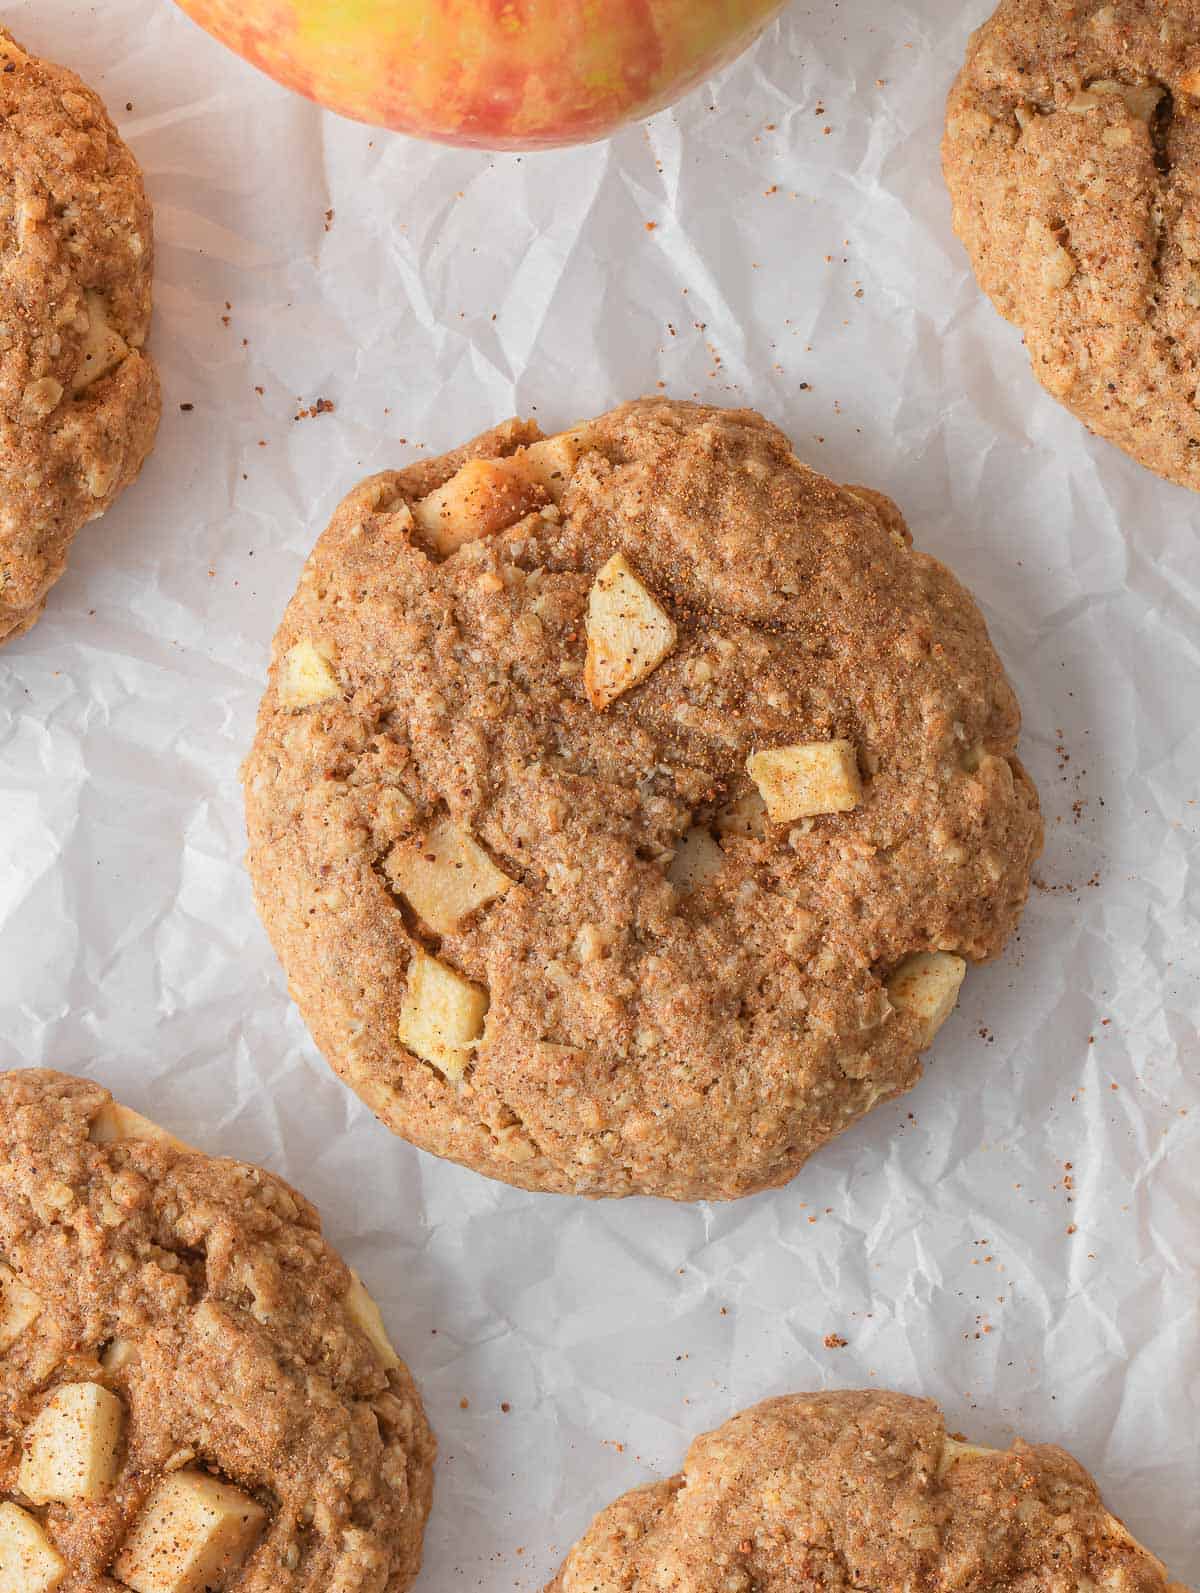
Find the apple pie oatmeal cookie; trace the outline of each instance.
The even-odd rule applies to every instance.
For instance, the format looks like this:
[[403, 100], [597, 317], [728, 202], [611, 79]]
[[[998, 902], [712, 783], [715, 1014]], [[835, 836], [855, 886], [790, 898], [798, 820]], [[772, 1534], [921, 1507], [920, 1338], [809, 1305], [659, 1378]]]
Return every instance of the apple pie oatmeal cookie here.
[[1142, 0], [1005, 0], [972, 39], [964, 69], [950, 95], [943, 155], [957, 232], [967, 248], [978, 280], [999, 311], [1023, 331], [1034, 373], [1044, 386], [1095, 433], [1115, 443], [1142, 464], [1177, 483], [1200, 489], [1200, 0], [1175, 0], [1162, 6]]
[[0, 1075], [0, 1589], [19, 1593], [403, 1593], [417, 1573], [431, 1492], [434, 1445], [411, 1376], [391, 1347], [378, 1310], [361, 1283], [322, 1240], [317, 1211], [284, 1182], [259, 1168], [193, 1151], [83, 1079], [32, 1069]]
[[602, 1512], [570, 1554], [546, 1593], [635, 1593], [668, 1587], [677, 1593], [795, 1593], [801, 1589], [903, 1589], [916, 1593], [955, 1589], [968, 1593], [1050, 1593], [1103, 1588], [1112, 1593], [1187, 1593], [1105, 1507], [1090, 1475], [1064, 1449], [1018, 1442], [1003, 1452], [948, 1437], [941, 1414], [933, 1402], [871, 1390], [796, 1395], [765, 1401], [691, 1444], [681, 1475], [636, 1489]]
[[161, 405], [155, 367], [143, 351], [151, 315], [152, 217], [139, 168], [95, 95], [73, 73], [27, 54], [0, 25], [0, 644], [34, 625], [50, 588], [62, 575], [71, 541], [83, 524], [100, 516], [139, 472], [154, 440]]
[[788, 1180], [817, 1146], [919, 1078], [919, 1055], [953, 1007], [967, 963], [996, 955], [1017, 922], [1042, 834], [1035, 792], [1014, 754], [1019, 710], [973, 601], [940, 563], [913, 550], [895, 505], [865, 489], [842, 489], [799, 463], [782, 433], [755, 414], [647, 399], [551, 438], [512, 420], [453, 454], [369, 479], [347, 496], [315, 548], [281, 626], [245, 781], [256, 899], [307, 1023], [331, 1063], [388, 1125], [422, 1147], [523, 1187], [597, 1195], [736, 1196]]

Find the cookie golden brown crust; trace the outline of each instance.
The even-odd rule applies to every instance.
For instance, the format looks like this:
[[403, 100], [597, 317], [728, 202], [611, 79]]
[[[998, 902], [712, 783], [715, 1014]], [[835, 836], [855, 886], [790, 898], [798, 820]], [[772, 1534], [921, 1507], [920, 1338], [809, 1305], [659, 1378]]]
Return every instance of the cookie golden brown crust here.
[[271, 676], [244, 776], [256, 900], [307, 1022], [329, 1061], [388, 1125], [422, 1147], [523, 1187], [562, 1192], [728, 1198], [787, 1181], [821, 1143], [919, 1078], [919, 1053], [952, 1006], [964, 962], [995, 956], [1016, 924], [1042, 834], [1035, 793], [1015, 756], [1019, 711], [973, 601], [939, 562], [912, 550], [894, 504], [835, 485], [798, 462], [785, 436], [754, 413], [645, 400], [536, 447], [537, 428], [513, 420], [458, 452], [367, 480], [346, 498], [314, 550], [276, 638]]
[[48, 589], [62, 575], [71, 541], [82, 526], [104, 512], [137, 475], [154, 441], [160, 410], [159, 384], [153, 364], [143, 352], [151, 315], [152, 217], [139, 168], [94, 93], [68, 70], [30, 56], [0, 26], [0, 643], [26, 631], [40, 616]]
[[[140, 1138], [154, 1127], [121, 1111], [100, 1085], [33, 1069], [0, 1074], [0, 1496], [0, 1564], [49, 1554], [67, 1568], [62, 1593], [101, 1593], [122, 1584], [158, 1593], [212, 1586], [222, 1593], [401, 1593], [416, 1575], [430, 1499], [434, 1447], [410, 1373], [391, 1351], [365, 1292], [321, 1237], [317, 1211], [283, 1181], [256, 1167], [191, 1151], [167, 1137]], [[225, 1510], [228, 1540], [199, 1544], [185, 1530], [195, 1496]], [[191, 1582], [172, 1563], [190, 1543], [202, 1556]], [[164, 1498], [173, 1504], [173, 1531], [155, 1541], [154, 1522]], [[155, 1579], [145, 1580], [145, 1566], [156, 1554]]]
[[567, 1558], [546, 1593], [649, 1593], [665, 1587], [681, 1593], [796, 1593], [810, 1589], [901, 1589], [964, 1593], [1061, 1593], [1065, 1589], [1104, 1588], [1116, 1593], [1186, 1593], [1104, 1507], [1092, 1478], [1066, 1452], [1054, 1446], [1017, 1443], [1008, 1451], [981, 1450], [949, 1439], [936, 1405], [896, 1394], [866, 1391], [788, 1396], [757, 1405], [692, 1443], [681, 1475], [632, 1491], [601, 1514]]
[[1114, 442], [1145, 466], [1184, 486], [1200, 489], [1200, 6], [1193, 0], [1005, 0], [972, 39], [964, 69], [950, 94], [943, 157], [957, 232], [968, 250], [978, 280], [1002, 314], [1022, 328], [1037, 379], [1097, 434]]

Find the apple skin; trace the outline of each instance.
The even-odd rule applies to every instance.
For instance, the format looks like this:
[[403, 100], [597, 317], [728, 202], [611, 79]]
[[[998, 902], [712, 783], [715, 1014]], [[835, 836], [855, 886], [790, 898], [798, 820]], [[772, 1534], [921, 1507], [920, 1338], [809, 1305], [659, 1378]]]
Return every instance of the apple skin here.
[[187, 14], [230, 48], [280, 82], [344, 116], [428, 139], [491, 149], [538, 149], [590, 141], [607, 136], [622, 124], [662, 109], [744, 50], [780, 10], [786, 0], [176, 0]]

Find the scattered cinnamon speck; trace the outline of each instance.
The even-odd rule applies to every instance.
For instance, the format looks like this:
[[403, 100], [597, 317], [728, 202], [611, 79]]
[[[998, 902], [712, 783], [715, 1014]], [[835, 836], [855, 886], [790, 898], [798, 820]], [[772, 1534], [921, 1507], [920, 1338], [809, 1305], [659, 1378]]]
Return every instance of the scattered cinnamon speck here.
[[334, 400], [319, 397], [311, 407], [300, 409], [293, 418], [297, 421], [315, 417], [327, 413], [335, 412], [336, 406]]
[[826, 1334], [823, 1341], [825, 1348], [830, 1349], [838, 1349], [847, 1347], [849, 1341], [839, 1334], [831, 1332]]

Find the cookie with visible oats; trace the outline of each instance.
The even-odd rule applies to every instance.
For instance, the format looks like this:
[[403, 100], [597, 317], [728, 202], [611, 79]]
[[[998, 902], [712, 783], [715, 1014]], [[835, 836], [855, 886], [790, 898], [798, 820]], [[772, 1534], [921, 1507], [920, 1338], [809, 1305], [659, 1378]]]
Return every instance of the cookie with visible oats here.
[[1195, 0], [1160, 5], [1141, 0], [1005, 0], [972, 39], [963, 71], [950, 94], [943, 157], [956, 226], [981, 285], [1002, 314], [1022, 329], [1037, 379], [1096, 434], [1117, 444], [1141, 464], [1181, 485], [1200, 491], [1200, 7]]
[[152, 215], [137, 162], [114, 128], [99, 97], [69, 71], [27, 54], [0, 25], [0, 644], [30, 629], [42, 611], [47, 592], [63, 573], [70, 544], [81, 527], [102, 514], [136, 477], [154, 441], [160, 410], [159, 384], [153, 365], [143, 350], [151, 317]]
[[967, 963], [998, 954], [1021, 912], [1041, 834], [1036, 796], [1015, 755], [1019, 710], [973, 601], [942, 565], [913, 549], [895, 505], [863, 489], [844, 490], [801, 464], [780, 432], [752, 413], [644, 400], [550, 438], [513, 420], [454, 453], [372, 478], [349, 494], [315, 548], [281, 626], [245, 782], [256, 900], [307, 1022], [330, 1062], [389, 1126], [422, 1147], [523, 1187], [596, 1195], [737, 1196], [788, 1180], [821, 1143], [918, 1080], [920, 1054], [953, 1007]]
[[693, 1442], [680, 1475], [632, 1491], [600, 1514], [569, 1555], [546, 1593], [611, 1593], [669, 1587], [676, 1593], [798, 1593], [802, 1589], [1009, 1590], [1032, 1593], [1103, 1588], [1113, 1593], [1187, 1593], [1105, 1507], [1093, 1479], [1067, 1452], [1053, 1445], [1014, 1444], [1007, 1452], [972, 1445], [948, 1436], [942, 1416], [933, 1402], [874, 1390], [797, 1395], [768, 1400]]
[[0, 1073], [0, 1586], [25, 1593], [299, 1593], [401, 1593], [416, 1575], [431, 1491], [434, 1446], [412, 1378], [389, 1344], [378, 1310], [357, 1278], [322, 1240], [317, 1212], [294, 1189], [262, 1169], [194, 1151], [82, 1079], [35, 1069]]

